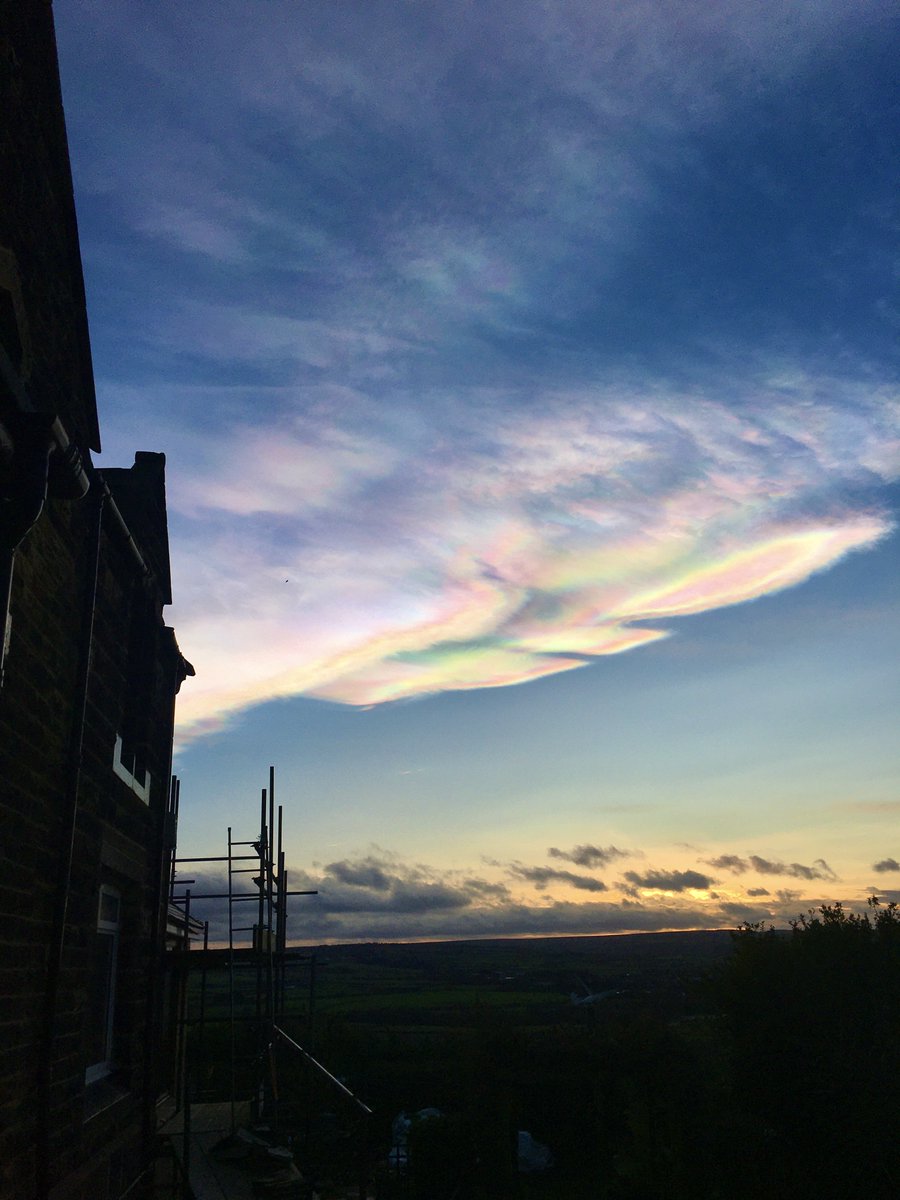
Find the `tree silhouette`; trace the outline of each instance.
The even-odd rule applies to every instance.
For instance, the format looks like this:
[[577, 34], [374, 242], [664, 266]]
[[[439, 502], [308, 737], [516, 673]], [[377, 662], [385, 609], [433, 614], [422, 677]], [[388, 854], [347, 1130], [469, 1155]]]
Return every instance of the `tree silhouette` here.
[[843, 1200], [852, 1196], [891, 1197], [900, 1194], [900, 1150], [895, 1125], [900, 1099], [900, 909], [893, 903], [884, 906], [873, 896], [865, 914], [848, 913], [840, 904], [825, 905], [798, 918], [785, 934], [759, 925], [745, 925], [735, 934], [735, 952], [718, 980], [717, 993], [730, 1035], [734, 1108], [742, 1135], [735, 1139], [735, 1195], [781, 1194], [797, 1200]]

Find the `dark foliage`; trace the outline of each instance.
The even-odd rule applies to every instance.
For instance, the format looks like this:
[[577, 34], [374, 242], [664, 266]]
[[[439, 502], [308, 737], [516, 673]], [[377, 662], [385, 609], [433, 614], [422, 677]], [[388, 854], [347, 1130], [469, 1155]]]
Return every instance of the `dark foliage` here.
[[894, 903], [883, 907], [873, 898], [868, 912], [857, 916], [836, 904], [798, 918], [788, 934], [749, 924], [736, 933], [734, 954], [717, 981], [716, 990], [730, 1037], [732, 1090], [731, 1107], [735, 1120], [733, 1196], [788, 1195], [797, 1200], [838, 1200], [849, 1196], [894, 1197], [900, 1189], [900, 1151], [894, 1121], [900, 1102], [900, 911]]
[[[367, 1150], [385, 1200], [718, 1200], [757, 1200], [765, 1195], [800, 1200], [891, 1200], [900, 1193], [900, 1149], [894, 1135], [900, 1105], [900, 909], [873, 901], [861, 916], [830, 905], [800, 917], [788, 932], [747, 924], [733, 935], [727, 959], [709, 937], [641, 940], [631, 946], [599, 944], [590, 957], [584, 947], [533, 947], [373, 947], [342, 981], [340, 955], [335, 951], [315, 1035], [316, 1053], [375, 1109]], [[350, 1182], [361, 1145], [358, 1125], [310, 1076], [292, 1069], [281, 1073], [281, 1117], [293, 1130], [304, 1169], [322, 1180], [342, 1162]], [[395, 1114], [436, 1107], [443, 1115], [414, 1124], [405, 1171], [389, 1170], [386, 1158]], [[553, 1150], [554, 1169], [531, 1176], [516, 1171], [515, 1136], [521, 1128]], [[615, 991], [599, 1005], [574, 1006], [566, 995], [573, 979]], [[313, 1031], [299, 1012], [288, 1027], [300, 1041]]]

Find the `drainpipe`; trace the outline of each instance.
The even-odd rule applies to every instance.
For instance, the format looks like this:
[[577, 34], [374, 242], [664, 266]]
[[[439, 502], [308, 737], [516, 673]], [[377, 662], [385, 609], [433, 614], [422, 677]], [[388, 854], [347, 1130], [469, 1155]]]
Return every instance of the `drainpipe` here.
[[[155, 883], [155, 904], [152, 937], [151, 967], [147, 990], [147, 1027], [150, 1032], [150, 1046], [160, 1046], [164, 1040], [161, 1021], [164, 996], [167, 957], [165, 945], [169, 890], [170, 858], [169, 840], [176, 837], [176, 828], [170, 818], [171, 791], [174, 786], [173, 765], [173, 743], [176, 699], [182, 683], [187, 676], [194, 674], [194, 669], [180, 653], [172, 631], [164, 627], [164, 634], [170, 635], [171, 673], [167, 673], [171, 695], [167, 725], [168, 743], [167, 768], [161, 783], [165, 788], [160, 817], [155, 830], [158, 873]], [[160, 1081], [156, 1056], [148, 1053], [144, 1061], [144, 1146], [152, 1145], [155, 1133], [156, 1091]]]
[[0, 690], [2, 690], [6, 656], [8, 652], [11, 632], [9, 613], [14, 568], [15, 550], [3, 544], [0, 548], [0, 618], [2, 618], [2, 638], [0, 638]]
[[[8, 648], [9, 630], [8, 615], [12, 581], [14, 552], [11, 545], [6, 544], [12, 541], [12, 532], [7, 533], [5, 515], [5, 503], [0, 500], [0, 511], [3, 515], [0, 538], [0, 616], [2, 623], [0, 630], [0, 689], [2, 689], [2, 670]], [[0, 470], [8, 474], [13, 462], [15, 447], [10, 434], [4, 424], [0, 420]]]

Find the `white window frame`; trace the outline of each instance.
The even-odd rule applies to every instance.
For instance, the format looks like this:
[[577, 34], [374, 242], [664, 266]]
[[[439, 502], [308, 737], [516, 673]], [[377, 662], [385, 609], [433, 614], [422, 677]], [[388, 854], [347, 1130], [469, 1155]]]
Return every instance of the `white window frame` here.
[[145, 804], [149, 804], [151, 781], [151, 776], [148, 770], [144, 770], [142, 783], [124, 764], [122, 758], [123, 745], [121, 736], [117, 733], [115, 743], [113, 761], [113, 772], [119, 779], [123, 780], [140, 800]]
[[[106, 1027], [104, 1033], [104, 1056], [102, 1060], [88, 1065], [85, 1072], [85, 1083], [90, 1084], [110, 1074], [114, 1068], [113, 1059], [113, 1045], [115, 1018], [117, 982], [117, 966], [121, 921], [121, 910], [122, 900], [121, 893], [115, 888], [103, 883], [99, 890], [97, 912], [96, 932], [112, 938], [109, 975], [105, 1000]], [[115, 920], [103, 916], [105, 896], [115, 901]]]

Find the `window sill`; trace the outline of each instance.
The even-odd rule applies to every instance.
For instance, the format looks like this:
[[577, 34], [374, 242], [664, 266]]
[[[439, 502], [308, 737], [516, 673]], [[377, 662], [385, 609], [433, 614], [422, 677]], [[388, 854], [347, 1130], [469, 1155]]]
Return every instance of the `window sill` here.
[[115, 743], [113, 761], [113, 771], [116, 776], [123, 781], [142, 802], [149, 805], [151, 781], [150, 773], [144, 769], [141, 780], [124, 764], [122, 755], [123, 747], [121, 736], [117, 734]]

